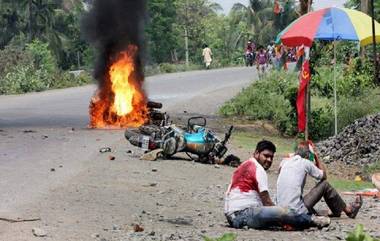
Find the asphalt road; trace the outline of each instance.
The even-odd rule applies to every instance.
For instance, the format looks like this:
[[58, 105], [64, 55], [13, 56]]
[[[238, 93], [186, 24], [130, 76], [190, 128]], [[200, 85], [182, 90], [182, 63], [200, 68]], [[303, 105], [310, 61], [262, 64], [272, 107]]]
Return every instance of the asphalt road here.
[[[226, 69], [166, 74], [146, 78], [144, 87], [147, 93], [149, 99], [162, 102], [166, 111], [179, 111], [178, 107], [186, 110], [190, 112], [205, 114], [215, 113], [219, 105], [236, 94], [241, 88], [249, 84], [254, 78], [256, 72], [254, 68], [230, 68]], [[91, 97], [96, 88], [95, 84], [82, 87], [48, 91], [45, 92], [11, 96], [0, 96], [0, 128], [51, 127], [68, 127], [85, 128], [88, 123], [88, 105]], [[195, 105], [195, 103], [202, 103], [202, 106]]]
[[[64, 184], [66, 180], [82, 171], [91, 160], [94, 151], [103, 146], [108, 146], [122, 138], [120, 131], [91, 130], [87, 129], [88, 119], [88, 105], [91, 97], [96, 88], [95, 84], [82, 87], [48, 91], [22, 95], [0, 96], [0, 212], [13, 213], [19, 205], [31, 202], [42, 195], [47, 195], [53, 187]], [[186, 112], [209, 115], [215, 113], [219, 105], [233, 96], [254, 80], [256, 71], [252, 68], [229, 68], [227, 69], [168, 74], [150, 77], [145, 80], [145, 88], [149, 99], [162, 102], [166, 111], [171, 112]]]

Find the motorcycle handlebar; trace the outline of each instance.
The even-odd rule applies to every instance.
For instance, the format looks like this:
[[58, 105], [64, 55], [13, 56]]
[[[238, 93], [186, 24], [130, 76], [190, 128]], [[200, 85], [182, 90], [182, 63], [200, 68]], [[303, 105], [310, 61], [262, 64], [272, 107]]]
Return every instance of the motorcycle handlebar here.
[[231, 135], [232, 131], [234, 127], [235, 126], [231, 125], [228, 131], [225, 135], [225, 137], [223, 141], [222, 142], [223, 145], [225, 145], [228, 141]]

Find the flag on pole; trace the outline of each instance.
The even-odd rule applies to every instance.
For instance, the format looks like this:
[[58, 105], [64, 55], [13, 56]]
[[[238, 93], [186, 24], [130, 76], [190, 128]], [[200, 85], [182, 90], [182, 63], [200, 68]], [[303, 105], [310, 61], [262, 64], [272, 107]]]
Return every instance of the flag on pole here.
[[307, 60], [303, 63], [302, 68], [300, 74], [300, 83], [297, 96], [296, 105], [297, 109], [298, 125], [298, 130], [299, 132], [303, 132], [305, 131], [306, 121], [306, 112], [305, 108], [306, 98], [306, 91], [311, 77], [310, 74], [310, 70], [309, 61]]

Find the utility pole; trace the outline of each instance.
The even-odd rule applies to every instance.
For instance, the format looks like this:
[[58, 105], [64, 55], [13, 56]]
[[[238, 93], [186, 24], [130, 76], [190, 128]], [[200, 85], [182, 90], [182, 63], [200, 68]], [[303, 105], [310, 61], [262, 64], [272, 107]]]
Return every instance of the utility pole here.
[[[368, 0], [360, 0], [360, 11], [366, 14], [368, 14]], [[361, 60], [364, 61], [365, 55], [365, 50], [362, 46], [360, 52]]]
[[189, 67], [189, 54], [188, 37], [188, 7], [189, 3], [188, 0], [186, 0], [185, 13], [186, 17], [185, 22], [185, 28], [184, 26], [185, 34], [185, 50], [186, 62], [186, 66]]
[[374, 82], [378, 84], [380, 84], [379, 75], [379, 68], [377, 60], [376, 42], [375, 22], [374, 17], [375, 19], [374, 10], [374, 0], [371, 0], [371, 6], [372, 24], [372, 32], [373, 48], [373, 52], [374, 70]]
[[33, 4], [32, 0], [28, 0], [28, 13], [29, 17], [28, 15], [29, 19], [28, 30], [29, 34], [28, 39], [29, 37], [29, 42], [33, 41], [32, 40], [32, 17], [33, 19], [32, 14], [33, 14], [32, 11], [33, 11], [32, 8], [32, 4]]

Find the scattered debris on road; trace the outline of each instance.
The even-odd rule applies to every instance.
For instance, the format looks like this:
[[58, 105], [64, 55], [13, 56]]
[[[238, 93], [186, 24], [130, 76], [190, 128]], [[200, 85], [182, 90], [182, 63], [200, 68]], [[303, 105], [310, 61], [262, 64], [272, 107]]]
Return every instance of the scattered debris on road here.
[[149, 152], [143, 154], [140, 158], [140, 160], [153, 161], [155, 161], [162, 155], [163, 149], [155, 149], [157, 150], [153, 150]]
[[37, 237], [45, 237], [47, 236], [47, 232], [45, 230], [38, 228], [33, 228], [32, 231], [33, 235]]
[[176, 218], [163, 219], [159, 221], [164, 221], [172, 224], [179, 225], [184, 225], [188, 226], [192, 225], [193, 221], [193, 219], [189, 217], [178, 217]]
[[101, 153], [111, 152], [112, 151], [110, 147], [102, 147], [104, 148], [100, 148], [99, 151]]
[[36, 133], [36, 131], [32, 130], [24, 130], [23, 133]]
[[143, 232], [144, 230], [144, 229], [141, 225], [137, 224], [133, 224], [133, 228], [134, 232]]

